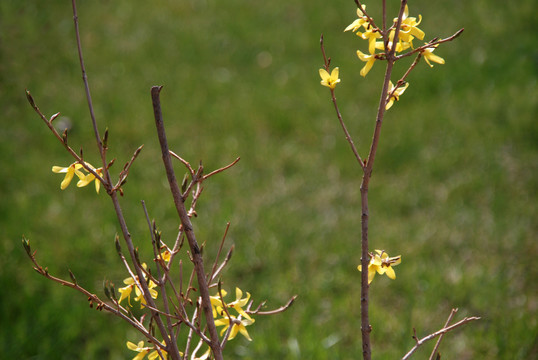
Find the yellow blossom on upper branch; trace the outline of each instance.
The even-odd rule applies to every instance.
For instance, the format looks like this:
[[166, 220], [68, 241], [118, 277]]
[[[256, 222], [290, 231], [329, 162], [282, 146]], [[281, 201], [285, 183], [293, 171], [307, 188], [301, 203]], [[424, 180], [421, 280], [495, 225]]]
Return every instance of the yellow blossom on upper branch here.
[[[61, 189], [63, 190], [68, 187], [75, 174], [76, 174], [79, 179], [77, 183], [77, 187], [83, 187], [87, 185], [92, 181], [95, 180], [95, 184], [96, 192], [99, 193], [100, 185], [100, 181], [96, 179], [92, 173], [85, 174], [83, 171], [86, 171], [83, 165], [79, 163], [73, 163], [67, 167], [53, 166], [51, 170], [55, 173], [64, 173], [66, 174], [61, 184]], [[95, 169], [91, 164], [85, 162], [85, 165], [92, 169], [96, 171], [97, 174], [102, 175], [102, 168]]]
[[365, 77], [367, 74], [371, 69], [376, 59], [375, 54], [367, 55], [363, 53], [359, 50], [357, 50], [357, 55], [361, 61], [365, 61], [366, 62], [365, 66], [361, 69], [360, 74], [361, 76]]
[[377, 29], [368, 28], [365, 32], [357, 32], [356, 35], [359, 36], [364, 39], [369, 41], [369, 51], [370, 55], [375, 53], [376, 45], [376, 39], [377, 39], [381, 38], [381, 34], [377, 31]]
[[404, 86], [399, 86], [395, 91], [395, 87], [391, 81], [389, 81], [390, 88], [387, 93], [388, 99], [386, 106], [386, 110], [390, 109], [395, 101], [398, 101], [400, 96], [403, 94], [409, 85], [407, 81]]
[[[410, 43], [405, 41], [404, 42], [400, 36], [396, 45], [396, 52], [401, 52], [411, 47], [413, 45]], [[388, 46], [390, 50], [392, 48], [395, 35], [395, 30], [393, 29], [389, 34]], [[376, 41], [375, 46], [376, 49], [380, 50], [385, 51], [385, 47], [383, 41]]]
[[357, 8], [357, 14], [358, 18], [345, 29], [344, 32], [351, 30], [353, 31], [351, 32], [355, 32], [359, 30], [361, 26], [367, 27], [368, 25], [368, 17], [366, 16], [365, 15], [363, 11], [366, 9], [366, 5], [362, 5], [362, 10], [361, 8]]
[[[95, 180], [95, 188], [97, 193], [99, 193], [100, 187], [100, 181], [96, 178], [94, 174], [90, 173], [88, 173], [85, 177], [80, 179], [77, 183], [77, 187], [82, 187], [86, 186], [94, 180]], [[90, 168], [94, 169], [98, 175], [102, 176], [102, 168], [95, 169], [94, 167], [89, 164], [87, 164]]]
[[64, 173], [66, 174], [62, 182], [61, 183], [61, 188], [63, 191], [66, 187], [67, 188], [75, 174], [80, 178], [78, 179], [83, 179], [86, 175], [79, 170], [83, 167], [81, 164], [77, 163], [73, 163], [67, 167], [53, 166], [51, 170], [55, 173]]
[[[405, 7], [400, 30], [399, 34], [399, 38], [403, 41], [409, 43], [413, 48], [412, 41], [414, 37], [418, 38], [423, 41], [425, 34], [422, 30], [417, 27], [423, 19], [420, 14], [419, 17], [418, 23], [415, 17], [409, 17], [409, 10], [407, 4]], [[395, 25], [397, 22], [397, 18], [395, 18], [394, 21]]]
[[[388, 35], [387, 44], [389, 49], [385, 49], [384, 41], [376, 41], [382, 37], [378, 28], [370, 24], [370, 20], [359, 8], [357, 11], [359, 18], [347, 27], [345, 31], [351, 30], [361, 37], [369, 42], [369, 51], [370, 55], [366, 55], [359, 51], [356, 52], [361, 60], [367, 62], [361, 71], [361, 75], [365, 76], [371, 68], [375, 59], [375, 50], [389, 51], [394, 46], [397, 53], [413, 47], [413, 39], [416, 38], [423, 40], [425, 35], [423, 31], [417, 27], [423, 18], [419, 14], [419, 20], [415, 17], [410, 17], [407, 4], [403, 14], [397, 43], [393, 45], [396, 32], [393, 26]], [[363, 32], [359, 31], [362, 26], [366, 30]], [[394, 18], [394, 24], [396, 24], [398, 19]]]
[[331, 74], [329, 74], [327, 70], [323, 69], [319, 69], [319, 73], [322, 80], [321, 81], [321, 85], [328, 87], [333, 90], [336, 86], [336, 84], [340, 82], [339, 75], [339, 68], [337, 67], [332, 70]]
[[[371, 258], [368, 267], [368, 282], [370, 285], [377, 272], [381, 275], [386, 274], [390, 279], [395, 279], [396, 277], [393, 267], [401, 263], [401, 256], [391, 257], [385, 252], [382, 250], [375, 250], [376, 254], [370, 254]], [[362, 271], [362, 267], [363, 266], [359, 265], [357, 270]]]
[[433, 54], [433, 52], [438, 45], [436, 45], [430, 48], [427, 48], [421, 51], [421, 53], [424, 58], [430, 67], [434, 67], [433, 66], [430, 62], [431, 61], [440, 64], [444, 64], [445, 60], [437, 55]]

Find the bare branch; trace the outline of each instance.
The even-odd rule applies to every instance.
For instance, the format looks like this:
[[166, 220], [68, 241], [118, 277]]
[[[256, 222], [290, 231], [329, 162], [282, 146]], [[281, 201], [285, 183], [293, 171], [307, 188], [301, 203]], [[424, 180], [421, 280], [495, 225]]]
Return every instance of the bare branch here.
[[[434, 360], [435, 354], [436, 354], [441, 343], [442, 339], [444, 336], [444, 334], [441, 334], [438, 339], [430, 356], [429, 360]], [[453, 308], [446, 322], [445, 323], [444, 328], [446, 328], [450, 323], [454, 315], [455, 315], [458, 310], [457, 308]]]
[[230, 168], [236, 164], [240, 159], [240, 157], [237, 157], [233, 162], [228, 165], [213, 171], [212, 172], [208, 174], [203, 176], [203, 180], [207, 179], [209, 177], [226, 170]]
[[400, 360], [405, 360], [409, 359], [412, 354], [421, 346], [426, 342], [433, 339], [454, 329], [467, 323], [472, 321], [479, 320], [481, 317], [465, 317], [465, 318], [454, 324], [450, 326], [442, 328], [436, 332], [424, 337], [420, 340], [416, 339], [416, 345]]
[[151, 90], [155, 121], [159, 140], [161, 147], [162, 157], [174, 203], [185, 232], [191, 250], [198, 282], [202, 305], [211, 340], [209, 344], [211, 348], [216, 360], [222, 360], [222, 349], [219, 343], [218, 334], [214, 322], [204, 267], [203, 261], [199, 246], [194, 233], [192, 225], [185, 206], [183, 197], [176, 179], [170, 155], [163, 121], [159, 95], [163, 86], [154, 86]]
[[451, 41], [455, 39], [460, 36], [463, 32], [465, 28], [462, 28], [459, 30], [451, 36], [447, 38], [439, 40], [434, 39], [426, 44], [416, 48], [413, 50], [401, 55], [395, 56], [396, 60], [421, 52], [426, 49], [429, 48], [433, 47], [439, 44]]
[[279, 308], [273, 310], [267, 311], [259, 311], [258, 309], [250, 313], [260, 315], [271, 315], [275, 314], [280, 313], [286, 310], [293, 304], [296, 299], [298, 295], [294, 295], [285, 305]]
[[[337, 103], [334, 89], [330, 88], [331, 96], [339, 122], [345, 135], [345, 137], [349, 144], [354, 155], [360, 166], [364, 169], [365, 165], [359, 154], [357, 149], [349, 132], [344, 122]], [[330, 59], [327, 59], [325, 52], [324, 44], [323, 39], [323, 34], [320, 39], [321, 52], [322, 52], [324, 60], [324, 66], [327, 72], [329, 70], [329, 65]]]

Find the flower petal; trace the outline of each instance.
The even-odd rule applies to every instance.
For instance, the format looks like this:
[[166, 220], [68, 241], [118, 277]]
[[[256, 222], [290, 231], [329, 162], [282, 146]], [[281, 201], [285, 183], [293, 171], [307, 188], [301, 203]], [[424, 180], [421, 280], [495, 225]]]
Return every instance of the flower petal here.
[[385, 272], [388, 277], [394, 280], [396, 277], [395, 272], [391, 266], [387, 266], [389, 267], [385, 267]]

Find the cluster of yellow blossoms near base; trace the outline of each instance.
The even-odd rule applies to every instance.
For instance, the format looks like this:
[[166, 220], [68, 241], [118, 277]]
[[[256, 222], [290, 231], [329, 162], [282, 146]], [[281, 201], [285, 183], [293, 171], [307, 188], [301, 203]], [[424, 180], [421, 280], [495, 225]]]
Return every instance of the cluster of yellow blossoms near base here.
[[[248, 305], [250, 298], [248, 291], [243, 299], [243, 293], [241, 289], [236, 288], [236, 299], [228, 304], [222, 300], [227, 294], [226, 290], [221, 290], [222, 298], [219, 294], [210, 297], [216, 327], [224, 326], [219, 334], [222, 336], [228, 332], [228, 340], [234, 339], [238, 333], [242, 334], [247, 340], [252, 341], [245, 326], [253, 324], [256, 321], [242, 308]], [[119, 289], [121, 296], [118, 302], [121, 303], [124, 299], [128, 299], [129, 306], [131, 306], [130, 297], [133, 287], [136, 294], [135, 301], [139, 301], [142, 309], [145, 306], [146, 302], [134, 278], [128, 278], [123, 281], [127, 286]], [[126, 344], [129, 349], [138, 353], [132, 360], [143, 360], [147, 354], [149, 360], [158, 358], [159, 354], [155, 346], [145, 346], [143, 341], [136, 343], [128, 341]], [[158, 293], [154, 288], [158, 286], [149, 279], [148, 286], [152, 298], [157, 299]], [[197, 360], [202, 360], [209, 359], [210, 355], [209, 347], [202, 356], [194, 358]], [[168, 262], [167, 256], [164, 252], [161, 256]], [[166, 360], [167, 352], [160, 350]], [[141, 265], [146, 269], [146, 263]]]
[[[351, 31], [361, 38], [368, 41], [368, 53], [357, 50], [356, 54], [359, 59], [366, 63], [360, 71], [360, 75], [365, 77], [372, 68], [376, 60], [382, 59], [386, 59], [386, 53], [394, 48], [396, 54], [410, 49], [414, 49], [413, 40], [416, 38], [423, 40], [426, 34], [418, 27], [422, 20], [421, 14], [418, 18], [409, 16], [409, 10], [406, 4], [396, 42], [394, 45], [394, 40], [396, 32], [397, 17], [393, 21], [394, 25], [389, 30], [387, 45], [388, 49], [385, 49], [385, 44], [382, 38], [381, 31], [375, 24], [372, 18], [366, 14], [366, 6], [362, 4], [362, 7], [357, 9], [357, 14], [358, 18], [346, 27], [344, 31]], [[329, 74], [328, 63], [326, 67], [319, 70], [322, 85], [334, 90], [337, 84], [341, 81], [339, 77], [339, 67], [334, 68]], [[395, 87], [391, 81], [387, 97], [386, 111], [399, 99], [409, 85], [407, 82], [398, 83]], [[432, 45], [420, 51], [420, 54], [431, 68], [433, 62], [440, 64], [444, 64], [444, 59], [432, 53], [438, 45]], [[382, 51], [376, 54], [376, 50]]]

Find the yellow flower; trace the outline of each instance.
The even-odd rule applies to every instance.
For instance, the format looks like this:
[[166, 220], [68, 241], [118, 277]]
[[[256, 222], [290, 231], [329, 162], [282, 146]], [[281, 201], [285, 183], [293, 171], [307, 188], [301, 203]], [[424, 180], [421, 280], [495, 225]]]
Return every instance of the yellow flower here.
[[[117, 290], [121, 293], [120, 299], [117, 302], [121, 304], [122, 301], [127, 298], [130, 306], [132, 306], [130, 302], [130, 296], [134, 287], [136, 296], [134, 300], [140, 302], [142, 309], [147, 303], [141, 291], [136, 284], [135, 280], [131, 277], [130, 277], [123, 280], [123, 282], [128, 286], [126, 286]], [[152, 298], [155, 299], [158, 297], [158, 293], [155, 289], [157, 286], [151, 279], [148, 284], [149, 291]], [[145, 270], [148, 266], [144, 263], [142, 265]]]
[[246, 338], [250, 341], [252, 341], [246, 329], [246, 326], [250, 325], [256, 321], [254, 319], [248, 320], [250, 319], [240, 319], [230, 315], [230, 319], [225, 313], [224, 317], [219, 319], [215, 321], [215, 326], [225, 326], [221, 331], [220, 336], [224, 335], [227, 330], [230, 326], [230, 323], [232, 323], [232, 327], [228, 339], [230, 340], [234, 339], [238, 332], [242, 334]]
[[55, 173], [64, 173], [66, 174], [62, 182], [61, 183], [61, 188], [63, 191], [66, 187], [67, 188], [75, 174], [80, 178], [78, 179], [82, 179], [85, 177], [84, 173], [79, 170], [83, 167], [81, 164], [77, 163], [73, 163], [67, 167], [53, 166], [51, 170]]
[[166, 262], [169, 262], [171, 258], [171, 254], [169, 250], [168, 249], [164, 249], [166, 250], [162, 251], [160, 255], [158, 255], [159, 260], [160, 259], [162, 259]]
[[344, 32], [351, 30], [353, 31], [351, 32], [356, 32], [361, 26], [365, 26], [366, 27], [368, 23], [368, 18], [364, 15], [363, 10], [365, 10], [366, 6], [367, 5], [362, 5], [362, 9], [361, 11], [361, 8], [357, 8], [357, 13], [358, 19], [357, 19], [344, 30]]
[[[159, 352], [156, 350], [155, 350], [149, 354], [148, 357], [149, 360], [154, 360], [158, 358], [160, 358]], [[166, 360], [168, 355], [167, 352], [161, 349], [161, 352], [163, 356], [164, 360]], [[184, 356], [182, 352], [179, 352], [180, 356]], [[164, 345], [164, 339], [161, 343]]]
[[430, 67], [434, 67], [433, 66], [430, 62], [431, 61], [440, 64], [444, 64], [445, 60], [437, 55], [433, 54], [433, 52], [438, 45], [436, 45], [430, 48], [427, 48], [421, 51], [421, 53], [424, 58]]
[[[408, 7], [406, 4], [402, 20], [399, 36], [403, 41], [408, 42], [412, 46], [412, 41], [414, 37], [416, 37], [423, 41], [425, 34], [422, 30], [417, 27], [420, 23], [422, 18], [420, 14], [418, 23], [415, 17], [409, 17], [409, 12]], [[394, 23], [396, 23], [398, 19], [394, 18]]]
[[389, 96], [386, 106], [386, 110], [390, 109], [395, 101], [399, 101], [399, 97], [404, 93], [406, 89], [409, 85], [410, 84], [406, 82], [404, 86], [402, 86], [398, 87], [394, 92], [395, 86], [391, 83], [393, 82], [389, 81], [390, 87], [389, 91], [387, 96]]
[[369, 41], [369, 51], [370, 55], [375, 53], [376, 43], [376, 39], [381, 38], [381, 34], [377, 31], [374, 29], [371, 28], [362, 33], [357, 31], [356, 35], [359, 36], [364, 39]]
[[[403, 41], [401, 37], [399, 37], [398, 42], [396, 46], [395, 52], [401, 52], [411, 47], [412, 44], [408, 43], [410, 42]], [[389, 35], [389, 37], [388, 46], [390, 50], [393, 46], [393, 42], [395, 34], [395, 30], [392, 30]], [[377, 41], [375, 44], [375, 48], [384, 51], [385, 49], [383, 41]]]
[[135, 344], [129, 341], [127, 341], [127, 346], [130, 350], [138, 352], [139, 354], [135, 356], [132, 360], [142, 360], [145, 356], [147, 354], [152, 350], [148, 347], [144, 347], [144, 342], [142, 341], [138, 342], [138, 344]]
[[241, 308], [247, 305], [250, 298], [250, 293], [245, 293], [247, 294], [246, 298], [241, 298], [243, 293], [240, 289], [236, 287], [236, 300], [231, 303], [227, 304], [227, 307], [233, 308], [234, 309], [240, 314], [247, 319], [252, 320], [254, 320]]
[[[242, 290], [236, 287], [236, 300], [230, 303], [226, 303], [226, 308], [231, 309], [236, 309], [237, 313], [250, 320], [252, 319], [242, 308], [248, 304], [250, 297], [250, 293], [246, 292], [247, 296], [244, 298], [242, 298], [243, 293]], [[215, 318], [219, 315], [224, 315], [224, 306], [222, 301], [219, 295], [215, 296], [210, 296], [210, 301], [213, 308], [213, 315]], [[228, 294], [225, 290], [221, 290], [223, 298]]]
[[130, 295], [132, 291], [132, 289], [134, 285], [134, 281], [132, 278], [128, 278], [124, 280], [124, 283], [128, 284], [128, 286], [121, 288], [117, 289], [121, 294], [120, 298], [118, 301], [119, 305], [126, 297], [128, 300], [129, 306], [132, 306], [130, 302]]
[[[229, 303], [223, 303], [223, 301], [219, 295], [210, 297], [211, 304], [213, 309], [213, 313], [214, 319], [221, 315], [222, 318], [215, 320], [215, 326], [226, 326], [220, 331], [222, 336], [230, 326], [232, 323], [232, 327], [230, 331], [229, 340], [231, 340], [236, 336], [238, 332], [244, 336], [250, 341], [252, 341], [245, 327], [255, 322], [242, 308], [249, 303], [250, 295], [247, 291], [245, 298], [242, 298], [243, 293], [240, 289], [236, 287], [236, 300]], [[233, 309], [239, 314], [239, 318], [228, 313]], [[221, 290], [222, 296], [223, 298], [227, 294], [225, 290]], [[226, 307], [227, 313], [224, 309], [224, 305]]]
[[339, 75], [339, 68], [337, 67], [332, 70], [332, 71], [330, 75], [329, 74], [325, 69], [319, 69], [319, 73], [322, 80], [321, 81], [321, 85], [329, 87], [330, 89], [334, 89], [336, 86], [336, 84], [340, 82]]
[[[95, 188], [97, 193], [99, 193], [100, 187], [100, 181], [91, 173], [89, 173], [86, 175], [77, 182], [77, 187], [82, 187], [86, 186], [94, 180], [95, 180]], [[91, 165], [87, 163], [85, 164], [96, 171], [96, 173], [102, 176], [102, 168], [95, 169], [95, 168]]]
[[[213, 312], [213, 316], [215, 319], [222, 310], [224, 306], [220, 296], [218, 293], [216, 296], [210, 296], [210, 300], [212, 307]], [[222, 296], [223, 297], [225, 297], [227, 293], [224, 289], [221, 290]]]
[[[393, 267], [401, 263], [401, 255], [394, 257], [390, 258], [388, 254], [381, 250], [375, 250], [377, 254], [370, 254], [371, 258], [368, 267], [368, 282], [370, 285], [377, 272], [381, 275], [386, 274], [390, 279], [395, 279], [396, 277]], [[357, 270], [362, 271], [362, 267], [363, 266], [359, 265]]]
[[[141, 341], [137, 343], [139, 344], [135, 344], [129, 341], [127, 341], [127, 346], [130, 350], [138, 352], [139, 354], [135, 356], [132, 360], [142, 360], [149, 352], [148, 359], [150, 360], [154, 360], [158, 358], [159, 358], [159, 354], [157, 350], [155, 350], [154, 351], [155, 347], [144, 347], [144, 341]], [[167, 352], [163, 350], [161, 350], [162, 356], [163, 354], [164, 359], [167, 359]], [[180, 351], [180, 355], [183, 356], [183, 355]], [[164, 344], [164, 340], [162, 343]], [[150, 354], [151, 350], [153, 350]]]
[[361, 76], [365, 77], [367, 73], [371, 70], [376, 59], [374, 54], [368, 55], [367, 55], [363, 53], [359, 50], [357, 50], [357, 55], [361, 61], [362, 61], [366, 62], [365, 66], [361, 69], [360, 74]]

